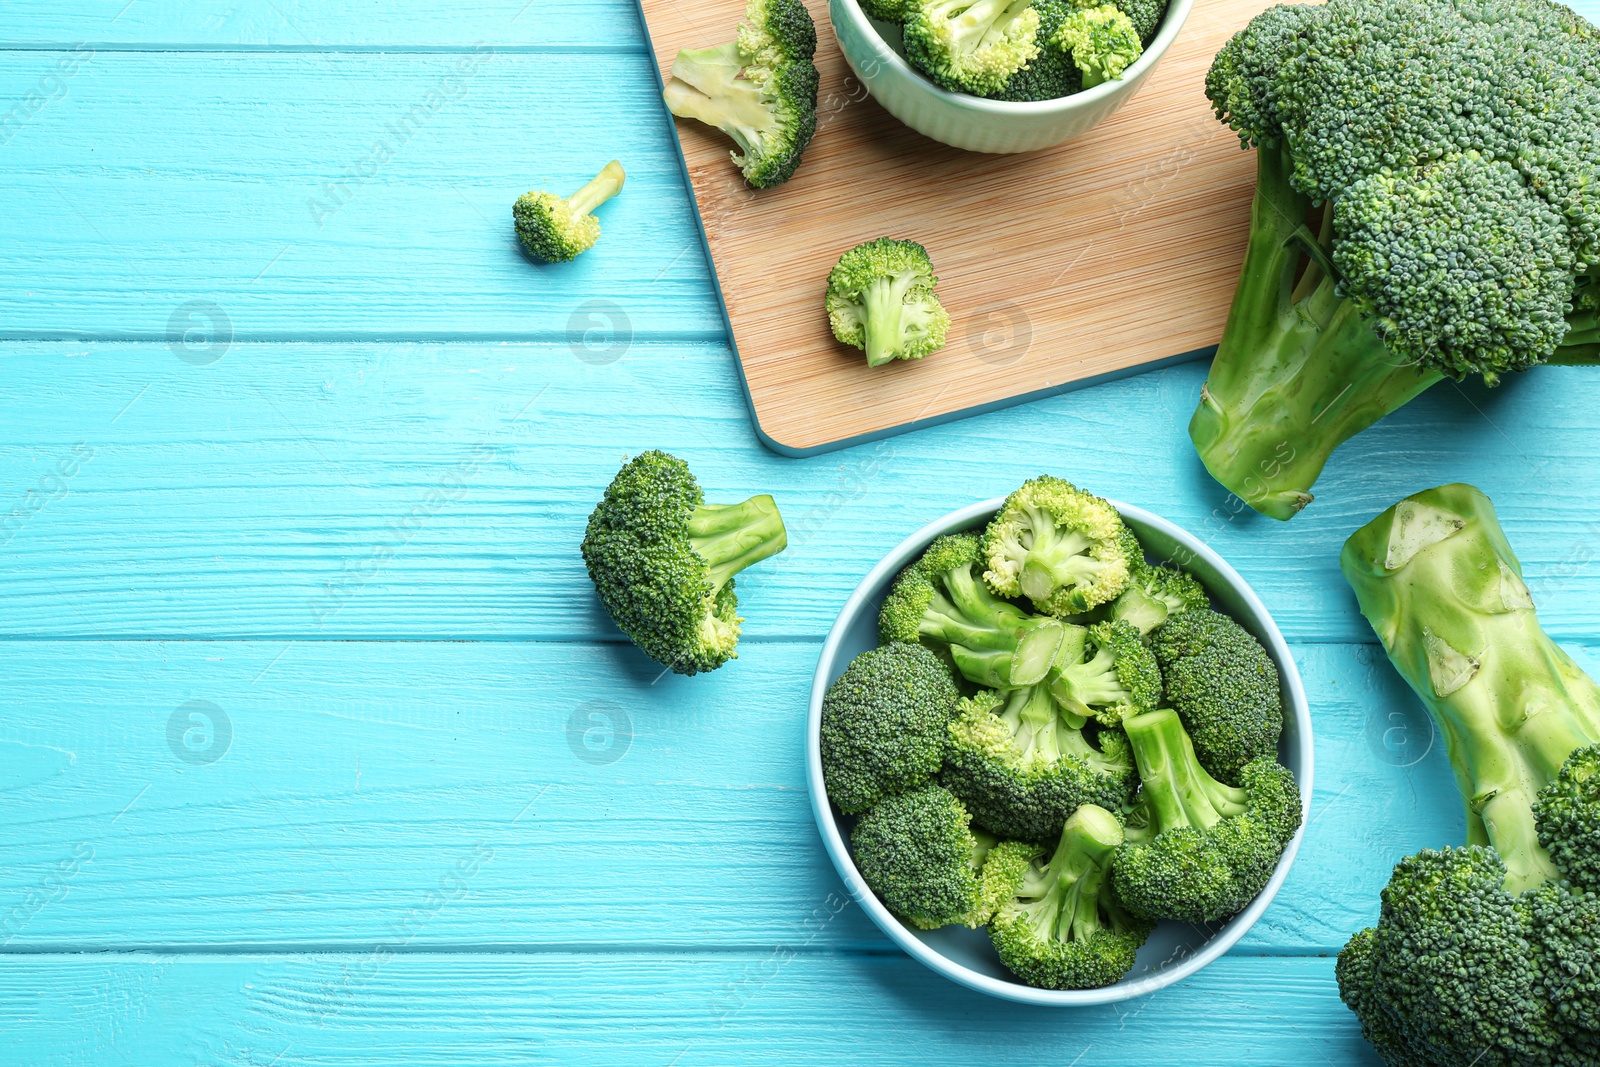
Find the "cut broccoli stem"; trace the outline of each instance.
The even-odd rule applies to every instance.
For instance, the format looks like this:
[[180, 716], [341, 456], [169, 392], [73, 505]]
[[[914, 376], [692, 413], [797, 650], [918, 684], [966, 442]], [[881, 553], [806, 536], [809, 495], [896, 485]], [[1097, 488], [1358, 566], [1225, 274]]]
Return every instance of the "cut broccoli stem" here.
[[574, 213], [578, 215], [589, 214], [618, 193], [623, 187], [625, 175], [620, 163], [614, 160], [607, 164], [596, 176], [567, 199]]
[[1217, 782], [1199, 765], [1191, 741], [1174, 710], [1160, 709], [1127, 718], [1123, 723], [1142, 784], [1140, 799], [1154, 823], [1149, 829], [1157, 833], [1189, 825], [1208, 830], [1225, 817], [1243, 814], [1248, 808], [1246, 790]]
[[919, 280], [917, 275], [910, 272], [903, 272], [892, 277], [875, 278], [864, 291], [866, 355], [868, 367], [880, 366], [897, 358], [904, 342], [902, 318], [905, 308], [904, 299], [909, 290]]
[[1038, 762], [1057, 762], [1063, 755], [1061, 731], [1057, 728], [1060, 720], [1055, 704], [1044, 687], [1035, 685], [1016, 690], [1007, 695], [1007, 704], [996, 714], [1011, 731], [1026, 767]]
[[1052, 693], [1062, 705], [1085, 715], [1091, 714], [1091, 708], [1121, 704], [1131, 701], [1132, 697], [1117, 674], [1115, 654], [1109, 645], [1101, 645], [1090, 660], [1063, 667], [1059, 666], [1050, 683]]
[[1123, 829], [1114, 815], [1097, 805], [1083, 805], [1065, 823], [1057, 848], [1047, 866], [1030, 868], [1015, 896], [1028, 902], [1020, 906], [1039, 940], [1087, 941], [1102, 925], [1100, 896], [1115, 853], [1123, 840]]
[[1053, 516], [1040, 512], [1032, 517], [1033, 542], [1018, 580], [1022, 594], [1030, 599], [1045, 600], [1057, 589], [1076, 586], [1103, 573], [1110, 564], [1092, 557], [1089, 553], [1094, 544], [1093, 540], [1080, 531], [1059, 529], [1055, 524]]
[[783, 550], [787, 544], [785, 528], [774, 499], [769, 495], [761, 494], [734, 505], [701, 505], [695, 509], [689, 521], [689, 538], [695, 553], [707, 563], [713, 594], [718, 591], [735, 575], [744, 569]]
[[1054, 621], [1043, 621], [1038, 625], [1029, 626], [1014, 637], [1003, 635], [1010, 641], [1003, 647], [983, 647], [997, 645], [992, 632], [975, 634], [983, 638], [983, 644], [952, 643], [950, 647], [952, 657], [963, 676], [985, 687], [1007, 689], [1034, 685], [1043, 679], [1055, 663], [1067, 629]]
[[721, 129], [736, 141], [742, 153], [748, 154], [760, 145], [762, 134], [776, 128], [777, 119], [765, 103], [763, 89], [742, 75], [744, 63], [736, 40], [711, 48], [679, 51], [673, 65], [671, 79], [666, 86], [663, 97], [673, 115], [694, 119]]

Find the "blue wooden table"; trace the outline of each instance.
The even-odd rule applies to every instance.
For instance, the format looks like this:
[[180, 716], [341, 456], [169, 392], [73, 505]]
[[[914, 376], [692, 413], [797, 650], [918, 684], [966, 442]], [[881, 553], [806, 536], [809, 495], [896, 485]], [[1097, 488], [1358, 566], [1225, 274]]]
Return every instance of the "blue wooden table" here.
[[[1335, 563], [1346, 534], [1403, 494], [1453, 479], [1475, 480], [1493, 496], [1551, 630], [1591, 669], [1600, 668], [1600, 375], [1546, 368], [1494, 391], [1444, 384], [1339, 452], [1306, 514], [1286, 526], [1246, 513], [1203, 474], [1183, 432], [1206, 368], [1193, 363], [813, 459], [780, 459], [754, 438], [632, 0], [74, 0], [15, 0], [0, 13], [0, 675], [0, 1064], [208, 1064], [811, 1063], [1374, 1064], [1335, 991], [1332, 954], [1373, 917], [1391, 863], [1420, 846], [1460, 841], [1464, 823], [1439, 743], [1361, 621]], [[1043, 470], [1065, 475], [1202, 532], [1254, 584], [1291, 640], [1316, 713], [1317, 788], [1305, 847], [1278, 901], [1234, 953], [1177, 987], [1115, 1008], [1051, 1012], [994, 1001], [949, 984], [897, 952], [846, 898], [813, 829], [801, 767], [804, 701], [821, 639], [849, 590], [886, 548], [929, 519]], [[789, 552], [739, 579], [747, 626], [740, 659], [708, 677], [667, 676], [622, 640], [595, 604], [576, 549], [587, 512], [622, 458], [652, 446], [685, 456], [715, 498], [774, 493], [792, 530]], [[595, 251], [563, 267], [535, 267], [515, 248], [508, 207], [528, 187], [574, 188], [614, 156], [630, 174]]]

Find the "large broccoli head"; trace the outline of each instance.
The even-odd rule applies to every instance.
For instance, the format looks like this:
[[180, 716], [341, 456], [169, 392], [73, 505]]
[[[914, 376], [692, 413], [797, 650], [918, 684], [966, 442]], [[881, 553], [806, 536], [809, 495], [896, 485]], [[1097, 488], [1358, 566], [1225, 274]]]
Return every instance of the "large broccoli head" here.
[[862, 877], [890, 910], [921, 930], [956, 924], [977, 928], [987, 922], [1004, 895], [1004, 886], [982, 877], [986, 858], [996, 839], [970, 829], [970, 817], [957, 798], [938, 786], [927, 786], [884, 798], [859, 819], [852, 833], [852, 854]]
[[1270, 656], [1257, 640], [1234, 619], [1205, 607], [1176, 615], [1153, 636], [1153, 649], [1161, 669], [1166, 698], [1182, 719], [1203, 768], [1226, 781], [1236, 781], [1244, 765], [1259, 758], [1275, 758], [1284, 719], [1278, 671]]
[[620, 630], [651, 658], [683, 675], [712, 670], [734, 657], [741, 625], [733, 576], [743, 569], [782, 550], [787, 542], [781, 517], [771, 496], [759, 495], [735, 505], [707, 505], [698, 483], [685, 462], [663, 451], [648, 451], [625, 463], [590, 516], [581, 551], [598, 596]]
[[981, 548], [987, 582], [1002, 596], [1027, 596], [1040, 611], [1059, 616], [1084, 612], [1117, 597], [1126, 587], [1135, 561], [1130, 560], [1121, 517], [1110, 503], [1054, 476], [1041, 476], [1029, 480], [1009, 495], [984, 532]]
[[824, 300], [833, 333], [840, 342], [865, 350], [868, 366], [876, 367], [897, 359], [918, 359], [944, 346], [950, 318], [933, 291], [937, 281], [926, 248], [913, 241], [881, 238], [856, 246], [845, 253], [830, 272]]

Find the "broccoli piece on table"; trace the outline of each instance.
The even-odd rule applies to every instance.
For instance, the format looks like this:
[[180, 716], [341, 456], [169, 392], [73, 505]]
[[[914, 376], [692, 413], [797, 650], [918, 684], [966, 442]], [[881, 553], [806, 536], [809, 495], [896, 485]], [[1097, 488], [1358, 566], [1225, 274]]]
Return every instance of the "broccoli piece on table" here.
[[622, 190], [625, 177], [621, 164], [613, 160], [573, 195], [565, 199], [550, 193], [531, 191], [520, 197], [512, 207], [516, 233], [524, 249], [531, 255], [546, 262], [563, 262], [572, 260], [595, 244], [601, 233], [600, 223], [591, 213]]
[[835, 337], [843, 343], [865, 350], [868, 367], [879, 366], [897, 359], [918, 359], [944, 346], [950, 318], [933, 291], [937, 280], [925, 247], [912, 241], [881, 238], [858, 245], [845, 253], [830, 272], [824, 302]]
[[938, 773], [943, 758], [946, 730], [960, 698], [948, 668], [930, 651], [916, 644], [897, 643], [860, 653], [828, 688], [823, 700], [820, 730], [820, 754], [827, 794], [841, 810], [851, 815], [868, 809], [885, 796], [924, 785]]
[[1120, 79], [1123, 73], [1142, 54], [1143, 48], [1139, 33], [1130, 17], [1113, 4], [1104, 3], [1093, 7], [1075, 9], [1064, 18], [1049, 41], [1050, 46], [1069, 56], [1081, 73], [1083, 88], [1088, 89], [1107, 81]]
[[712, 670], [734, 657], [741, 626], [733, 575], [783, 550], [787, 543], [783, 520], [771, 495], [757, 495], [739, 504], [708, 505], [696, 479], [682, 460], [657, 449], [641, 454], [623, 465], [589, 518], [581, 551], [598, 596], [621, 631], [651, 658], [683, 675]]
[[1112, 619], [1131, 624], [1147, 637], [1157, 630], [1171, 617], [1183, 612], [1208, 607], [1210, 598], [1196, 577], [1168, 564], [1145, 564], [1134, 568], [1132, 577], [1127, 588], [1112, 605]]
[[1010, 494], [983, 534], [981, 545], [985, 579], [1000, 596], [1026, 596], [1040, 611], [1059, 616], [1084, 612], [1115, 598], [1126, 588], [1133, 565], [1120, 516], [1111, 504], [1058, 478], [1040, 475]]
[[991, 939], [1003, 963], [1028, 984], [1049, 989], [1095, 988], [1113, 984], [1130, 971], [1154, 924], [1127, 911], [1116, 898], [1110, 866], [1125, 837], [1117, 817], [1101, 806], [1081, 806], [1064, 825], [1054, 851], [1046, 858], [1041, 847], [1006, 843], [996, 850], [1016, 851], [1032, 859], [1007, 900], [1001, 904], [990, 925]]
[[790, 179], [815, 131], [819, 75], [813, 61], [816, 45], [816, 26], [802, 0], [749, 0], [735, 40], [712, 48], [679, 51], [663, 96], [673, 115], [697, 120], [722, 130], [739, 145], [732, 157], [750, 186], [760, 189], [775, 186]]
[[908, 60], [944, 90], [982, 96], [998, 91], [1039, 52], [1038, 32], [1039, 14], [1032, 8], [1032, 0], [907, 0], [903, 41]]
[[852, 833], [852, 850], [857, 867], [868, 885], [890, 910], [920, 930], [958, 924], [976, 928], [986, 923], [999, 904], [1005, 887], [984, 876], [985, 860], [997, 839], [970, 827], [970, 816], [960, 802], [945, 789], [931, 785], [884, 798], [859, 818]]
[[1086, 656], [1075, 662], [1059, 663], [1052, 671], [1049, 683], [1051, 693], [1066, 709], [1084, 717], [1093, 717], [1106, 726], [1118, 726], [1126, 717], [1153, 710], [1162, 698], [1163, 681], [1156, 657], [1143, 643], [1138, 629], [1125, 622], [1101, 622], [1089, 628]]
[[1127, 838], [1115, 865], [1115, 887], [1125, 904], [1140, 915], [1204, 923], [1225, 918], [1243, 909], [1265, 886], [1301, 821], [1301, 798], [1292, 774], [1269, 758], [1245, 765], [1237, 788], [1218, 781], [1202, 768], [1177, 713], [1161, 709], [1123, 720], [1141, 783], [1137, 812], [1130, 818]]
[[1202, 766], [1224, 780], [1235, 781], [1245, 764], [1262, 757], [1276, 758], [1284, 718], [1278, 669], [1262, 645], [1234, 619], [1204, 607], [1182, 612], [1155, 633], [1152, 646], [1161, 671], [1166, 699], [1183, 720]]
[[[1074, 94], [1083, 88], [1082, 75], [1070, 57], [1055, 48], [1041, 45], [1036, 56], [1009, 78], [1001, 88], [989, 95], [994, 99], [1016, 102], [1036, 102], [1056, 99]], [[1036, 38], [1041, 42], [1049, 42], [1065, 17], [1073, 11], [1071, 0], [1035, 0], [1034, 7], [1040, 19]]]

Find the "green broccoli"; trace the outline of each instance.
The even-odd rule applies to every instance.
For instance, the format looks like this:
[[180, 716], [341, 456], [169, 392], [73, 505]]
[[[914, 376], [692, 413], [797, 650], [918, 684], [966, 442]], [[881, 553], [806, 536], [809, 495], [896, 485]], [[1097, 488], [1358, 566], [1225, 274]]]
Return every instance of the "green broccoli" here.
[[813, 61], [816, 45], [816, 26], [802, 0], [749, 0], [735, 40], [712, 48], [679, 51], [663, 96], [673, 115], [697, 120], [722, 130], [739, 145], [732, 157], [749, 185], [762, 190], [789, 180], [815, 132], [819, 75]]
[[[1036, 102], [1056, 99], [1074, 94], [1083, 88], [1082, 75], [1069, 56], [1055, 48], [1041, 45], [1036, 56], [1009, 78], [999, 90], [989, 94], [994, 99], [1017, 102]], [[1074, 10], [1070, 0], [1035, 0], [1033, 7], [1038, 12], [1039, 24], [1036, 38], [1041, 42], [1049, 42], [1065, 18]]]
[[1210, 599], [1201, 583], [1190, 574], [1168, 564], [1135, 566], [1128, 588], [1112, 604], [1112, 618], [1132, 625], [1147, 637], [1157, 630], [1171, 617], [1183, 612], [1207, 607]]
[[960, 698], [949, 670], [932, 652], [916, 644], [894, 643], [860, 653], [830, 686], [823, 699], [820, 729], [820, 755], [826, 789], [831, 800], [846, 814], [862, 813], [888, 795], [922, 786], [932, 780], [941, 767], [947, 728]]
[[1104, 725], [1116, 726], [1129, 716], [1153, 710], [1162, 698], [1163, 681], [1156, 657], [1143, 643], [1137, 628], [1125, 622], [1101, 622], [1088, 630], [1087, 655], [1073, 662], [1058, 662], [1050, 677], [1049, 687], [1052, 694], [1064, 707], [1080, 716], [1095, 718]]
[[[1191, 438], [1211, 475], [1253, 508], [1277, 519], [1291, 518], [1311, 500], [1310, 489], [1335, 447], [1442, 379], [1475, 375], [1492, 386], [1505, 374], [1548, 362], [1600, 362], [1600, 340], [1591, 299], [1600, 251], [1600, 78], [1595, 77], [1596, 30], [1561, 5], [1535, 0], [1332, 0], [1324, 6], [1275, 6], [1257, 17], [1216, 55], [1205, 88], [1218, 116], [1257, 151], [1257, 183], [1244, 264], [1224, 332], [1190, 427]], [[1324, 204], [1319, 225], [1307, 226], [1308, 209]]]
[[908, 15], [907, 0], [858, 0], [862, 11], [870, 18], [899, 25], [904, 23]]
[[950, 318], [933, 291], [937, 281], [926, 248], [912, 241], [881, 238], [855, 246], [844, 254], [829, 274], [824, 302], [835, 338], [866, 352], [868, 367], [879, 366], [897, 359], [918, 359], [944, 346]]
[[1075, 9], [1063, 19], [1047, 44], [1070, 57], [1082, 75], [1082, 85], [1086, 90], [1107, 81], [1120, 79], [1123, 73], [1142, 53], [1143, 47], [1139, 33], [1130, 17], [1110, 2], [1096, 6]]
[[[1114, 6], [1128, 15], [1141, 41], [1141, 46], [1147, 48], [1156, 35], [1165, 16], [1168, 0], [1114, 0]], [[1083, 6], [1095, 6], [1093, 0], [1087, 0]]]
[[1000, 91], [1008, 81], [1039, 53], [1038, 31], [1039, 15], [1032, 7], [1032, 0], [907, 0], [903, 38], [907, 59], [936, 84], [949, 91], [982, 96]]
[[851, 836], [854, 860], [865, 882], [890, 910], [918, 929], [932, 929], [957, 923], [975, 928], [987, 923], [1006, 893], [1005, 879], [996, 879], [1005, 868], [1003, 863], [988, 869], [985, 859], [997, 842], [993, 836], [970, 829], [970, 816], [960, 802], [945, 789], [932, 785], [883, 798], [858, 820]]
[[992, 853], [997, 860], [1017, 853], [1031, 860], [1008, 899], [1001, 904], [990, 926], [991, 939], [1003, 963], [1028, 984], [1049, 989], [1077, 989], [1103, 987], [1119, 981], [1134, 965], [1137, 952], [1155, 925], [1128, 912], [1116, 898], [1109, 869], [1125, 834], [1116, 816], [1100, 806], [1084, 805], [1066, 821], [1055, 849], [1046, 862], [1042, 848], [1005, 842]]
[[1240, 912], [1266, 886], [1282, 853], [1301, 823], [1301, 798], [1292, 774], [1269, 758], [1258, 759], [1243, 767], [1238, 788], [1219, 782], [1202, 768], [1177, 713], [1168, 708], [1124, 719], [1124, 727], [1141, 782], [1137, 811], [1130, 817], [1126, 839], [1115, 864], [1115, 888], [1127, 907], [1147, 917], [1206, 923]]
[[1064, 716], [1044, 685], [1038, 685], [1003, 693], [985, 691], [961, 701], [949, 728], [941, 782], [962, 800], [979, 824], [1003, 836], [1036, 841], [1052, 839], [1073, 811], [1087, 802], [1118, 809], [1129, 801], [1136, 781], [1126, 739], [1116, 730], [1101, 730], [1093, 743], [1084, 733], [1082, 719], [1075, 724]]
[[1600, 971], [1595, 967], [1600, 915], [1600, 689], [1542, 629], [1520, 567], [1486, 496], [1472, 486], [1456, 484], [1424, 491], [1402, 501], [1350, 536], [1341, 555], [1341, 568], [1395, 667], [1427, 707], [1442, 737], [1467, 809], [1467, 846], [1424, 851], [1399, 862], [1385, 891], [1378, 925], [1355, 935], [1340, 955], [1337, 973], [1342, 997], [1357, 1015], [1369, 1040], [1392, 1067], [1558, 1067], [1594, 1063], [1600, 1055]]
[[513, 208], [514, 226], [521, 244], [529, 254], [546, 262], [567, 262], [594, 246], [602, 229], [592, 212], [622, 190], [625, 177], [621, 164], [613, 159], [599, 174], [566, 200], [548, 192], [530, 191], [516, 201]]
[[993, 688], [1017, 688], [1042, 681], [1056, 661], [1069, 630], [1056, 620], [1030, 615], [993, 595], [974, 571], [978, 565], [978, 541], [971, 533], [936, 538], [921, 558], [898, 577], [880, 609], [880, 637], [887, 642], [924, 641], [949, 652], [957, 668], [971, 681]]
[[1177, 711], [1191, 739], [1202, 767], [1225, 781], [1236, 781], [1244, 766], [1256, 758], [1276, 758], [1284, 717], [1277, 667], [1261, 644], [1234, 619], [1204, 607], [1182, 612], [1155, 633], [1152, 646], [1160, 666], [1166, 700]]
[[1115, 598], [1126, 588], [1135, 561], [1129, 559], [1122, 520], [1113, 505], [1058, 478], [1044, 475], [1027, 481], [1009, 496], [983, 534], [980, 550], [985, 567], [984, 578], [1000, 596], [1025, 596], [1046, 614], [1061, 616], [1084, 612]]
[[713, 670], [735, 657], [742, 619], [738, 614], [733, 575], [787, 547], [783, 520], [771, 495], [759, 495], [733, 505], [708, 505], [697, 481], [683, 460], [654, 449], [625, 462], [589, 518], [581, 550], [597, 594], [620, 630], [653, 659], [681, 675]]

